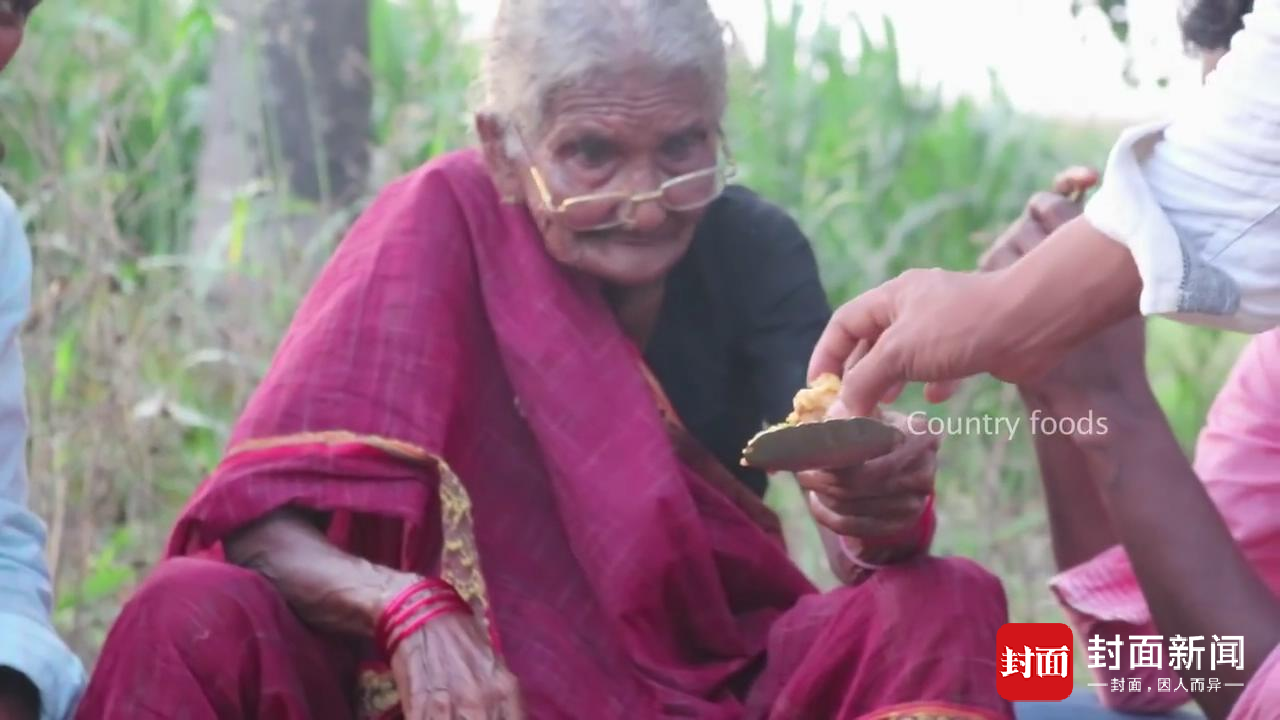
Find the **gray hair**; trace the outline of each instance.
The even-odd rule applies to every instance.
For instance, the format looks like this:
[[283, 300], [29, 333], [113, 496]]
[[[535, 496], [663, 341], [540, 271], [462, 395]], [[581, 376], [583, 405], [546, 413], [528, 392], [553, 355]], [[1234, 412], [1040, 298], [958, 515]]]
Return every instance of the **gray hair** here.
[[[507, 128], [513, 121], [534, 132], [543, 125], [545, 109], [558, 89], [637, 59], [661, 71], [694, 70], [706, 85], [708, 108], [718, 119], [723, 115], [727, 100], [727, 63], [722, 27], [705, 0], [502, 0], [485, 50], [475, 94], [476, 111], [492, 114]], [[507, 133], [509, 154], [516, 155], [512, 134]]]

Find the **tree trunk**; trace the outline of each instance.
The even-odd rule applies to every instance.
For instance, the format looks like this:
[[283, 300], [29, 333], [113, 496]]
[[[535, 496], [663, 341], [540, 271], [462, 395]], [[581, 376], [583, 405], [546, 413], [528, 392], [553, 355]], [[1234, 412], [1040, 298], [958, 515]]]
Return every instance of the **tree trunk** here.
[[210, 76], [204, 143], [198, 169], [195, 218], [189, 250], [198, 264], [193, 274], [195, 294], [209, 307], [231, 350], [256, 355], [263, 344], [273, 344], [280, 327], [263, 310], [292, 311], [292, 299], [305, 287], [346, 223], [342, 211], [363, 194], [369, 165], [372, 93], [368, 56], [368, 0], [222, 0], [219, 17], [220, 31]]

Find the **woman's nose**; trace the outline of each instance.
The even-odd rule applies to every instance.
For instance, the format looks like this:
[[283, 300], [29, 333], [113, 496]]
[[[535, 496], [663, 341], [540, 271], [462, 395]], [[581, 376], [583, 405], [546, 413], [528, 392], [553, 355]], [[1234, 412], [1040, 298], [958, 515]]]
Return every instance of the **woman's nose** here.
[[637, 168], [630, 179], [633, 200], [629, 202], [623, 218], [628, 229], [642, 232], [656, 229], [666, 220], [667, 211], [660, 202], [660, 185], [665, 179], [662, 173], [654, 167]]
[[654, 230], [661, 226], [666, 221], [667, 211], [657, 197], [648, 197], [640, 201], [632, 203], [628, 215], [625, 219], [625, 224], [628, 229], [643, 232]]

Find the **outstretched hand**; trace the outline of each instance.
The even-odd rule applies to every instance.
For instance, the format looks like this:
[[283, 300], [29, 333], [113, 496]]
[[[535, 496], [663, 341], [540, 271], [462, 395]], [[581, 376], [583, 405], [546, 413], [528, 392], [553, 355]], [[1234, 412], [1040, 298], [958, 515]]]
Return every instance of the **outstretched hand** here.
[[[1128, 250], [1092, 227], [1079, 215], [1078, 203], [1065, 201], [1063, 195], [1076, 199], [1098, 180], [1095, 171], [1073, 167], [1055, 178], [1054, 194], [1036, 195], [998, 248], [984, 258], [986, 272], [957, 272], [934, 269], [912, 269], [838, 308], [815, 348], [810, 365], [810, 378], [829, 372], [843, 376], [842, 402], [853, 415], [867, 415], [906, 382], [925, 381], [925, 397], [932, 402], [947, 400], [957, 380], [987, 372], [1006, 382], [1023, 383], [1045, 376], [1073, 346], [1136, 309], [1141, 283]], [[861, 360], [853, 351], [868, 342], [872, 344]], [[1024, 262], [1013, 261], [1029, 254]]]

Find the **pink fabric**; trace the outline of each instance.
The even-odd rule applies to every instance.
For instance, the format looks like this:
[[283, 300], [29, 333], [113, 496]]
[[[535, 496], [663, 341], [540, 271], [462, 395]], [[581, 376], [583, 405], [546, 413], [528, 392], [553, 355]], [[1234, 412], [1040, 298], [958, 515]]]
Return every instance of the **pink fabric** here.
[[[1249, 561], [1272, 590], [1280, 596], [1280, 500], [1280, 329], [1254, 337], [1241, 355], [1211, 409], [1197, 446], [1195, 469]], [[1117, 546], [1054, 578], [1051, 585], [1082, 637], [1100, 634], [1106, 637], [1159, 634], [1152, 626], [1150, 613], [1124, 549]], [[1125, 709], [1143, 711], [1168, 710], [1189, 700], [1185, 693], [1102, 693], [1106, 703]], [[1115, 677], [1142, 677], [1144, 686], [1156, 687], [1158, 677], [1177, 677], [1169, 671], [1122, 669]], [[1100, 682], [1110, 682], [1112, 672], [1099, 670]]]
[[[772, 704], [822, 708], [821, 717], [848, 717], [909, 699], [965, 703], [984, 717], [1008, 717], [1009, 706], [996, 695], [987, 656], [1004, 611], [999, 584], [952, 581], [948, 590], [921, 594], [978, 611], [963, 642], [913, 641], [916, 621], [882, 606], [882, 626], [834, 624], [830, 654], [808, 653], [815, 640], [802, 605], [835, 622], [841, 598], [868, 597], [848, 593], [823, 601], [766, 527], [677, 454], [634, 345], [624, 336], [595, 283], [552, 261], [527, 210], [501, 203], [476, 151], [446, 155], [386, 189], [355, 225], [305, 299], [268, 372], [233, 431], [232, 444], [336, 431], [410, 444], [446, 461], [470, 494], [479, 559], [504, 656], [519, 680], [533, 718], [578, 717], [585, 707], [598, 717], [764, 717]], [[425, 573], [436, 573], [441, 544], [437, 466], [390, 453], [362, 453], [323, 442], [284, 452], [258, 449], [230, 457], [197, 491], [171, 536], [170, 556], [207, 554], [231, 531], [288, 504], [332, 513], [330, 535], [339, 545], [383, 564]], [[867, 657], [855, 657], [859, 628], [878, 627], [907, 651], [947, 650], [948, 664], [930, 663], [926, 683], [855, 683], [850, 676], [875, 677]], [[148, 662], [146, 646], [113, 645], [129, 667]], [[756, 683], [764, 661], [772, 682]]]
[[1280, 647], [1276, 647], [1269, 656], [1266, 662], [1255, 674], [1229, 716], [1228, 720], [1275, 720], [1280, 714]]

